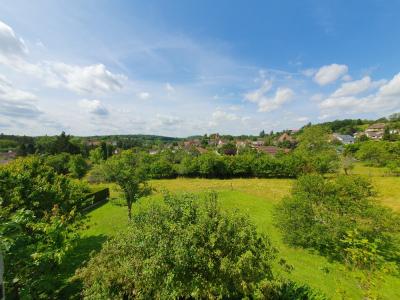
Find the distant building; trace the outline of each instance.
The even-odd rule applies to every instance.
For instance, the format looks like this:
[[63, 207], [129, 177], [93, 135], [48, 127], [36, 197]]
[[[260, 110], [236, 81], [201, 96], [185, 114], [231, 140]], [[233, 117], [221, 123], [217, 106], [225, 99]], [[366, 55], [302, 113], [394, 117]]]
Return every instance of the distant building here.
[[292, 136], [285, 132], [286, 133], [284, 133], [278, 138], [278, 142], [280, 143], [287, 142], [285, 141], [292, 143], [294, 142], [294, 140]]
[[382, 137], [383, 137], [386, 125], [383, 123], [375, 123], [377, 124], [373, 124], [366, 129], [365, 131], [365, 135], [369, 138], [377, 140], [382, 139]]
[[256, 140], [258, 141], [253, 141], [252, 144], [252, 146], [257, 146], [255, 147], [262, 146], [266, 143], [262, 140]]
[[254, 148], [257, 150], [257, 151], [272, 155], [276, 155], [278, 152], [282, 152], [286, 153], [290, 152], [290, 150], [285, 148], [281, 148], [274, 146], [258, 146]]
[[349, 144], [353, 144], [355, 142], [355, 138], [353, 136], [347, 135], [343, 135], [335, 133], [333, 134], [333, 138], [345, 145]]

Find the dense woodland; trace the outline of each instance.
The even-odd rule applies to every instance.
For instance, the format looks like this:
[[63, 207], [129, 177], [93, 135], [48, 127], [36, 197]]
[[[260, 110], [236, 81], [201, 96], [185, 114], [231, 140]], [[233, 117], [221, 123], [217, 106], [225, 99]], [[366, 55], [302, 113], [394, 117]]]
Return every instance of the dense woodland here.
[[[271, 155], [248, 146], [232, 151], [235, 140], [263, 141], [267, 145], [278, 144], [277, 139], [282, 133], [270, 133], [260, 132], [260, 136], [222, 137], [228, 142], [219, 148], [209, 143], [212, 136], [191, 137], [198, 139], [205, 151], [201, 152], [195, 147], [182, 147], [184, 139], [144, 136], [73, 137], [63, 133], [59, 136], [29, 137], [0, 135], [0, 145], [3, 151], [16, 151], [18, 157], [0, 167], [0, 245], [5, 264], [5, 283], [7, 299], [42, 299], [57, 298], [114, 299], [216, 298], [279, 299], [325, 299], [324, 295], [306, 285], [289, 280], [284, 274], [289, 267], [278, 255], [268, 236], [260, 235], [248, 217], [237, 212], [226, 212], [220, 208], [216, 194], [202, 195], [176, 195], [165, 193], [161, 202], [137, 210], [133, 209], [139, 199], [152, 193], [150, 179], [169, 179], [178, 177], [227, 178], [297, 178], [290, 196], [283, 199], [275, 210], [275, 222], [288, 245], [311, 249], [360, 273], [360, 286], [368, 299], [373, 299], [374, 283], [384, 274], [398, 275], [400, 263], [400, 218], [398, 214], [380, 205], [375, 198], [376, 194], [368, 179], [350, 174], [355, 162], [382, 168], [391, 176], [400, 176], [400, 141], [398, 135], [387, 131], [381, 141], [358, 138], [354, 144], [343, 145], [331, 139], [331, 133], [355, 134], [373, 122], [366, 120], [344, 120], [314, 125], [309, 124], [292, 134], [294, 142], [278, 145], [283, 150]], [[85, 214], [81, 211], [87, 204], [91, 182], [113, 183], [118, 186], [124, 199], [129, 220], [127, 229], [104, 244], [102, 249], [76, 271], [76, 277], [78, 294], [68, 294], [71, 286], [61, 272], [74, 249], [81, 229], [85, 227]], [[386, 123], [388, 128], [399, 128], [400, 114], [377, 120]], [[279, 265], [281, 272], [273, 271], [273, 265]]]

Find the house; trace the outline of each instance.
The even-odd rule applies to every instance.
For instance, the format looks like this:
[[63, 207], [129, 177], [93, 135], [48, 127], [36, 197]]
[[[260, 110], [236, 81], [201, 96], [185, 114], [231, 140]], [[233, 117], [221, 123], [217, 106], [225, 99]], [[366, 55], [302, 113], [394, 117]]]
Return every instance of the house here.
[[278, 138], [278, 142], [281, 143], [285, 142], [294, 143], [294, 141], [293, 137], [289, 135], [289, 134], [285, 132], [286, 133], [284, 133]]
[[383, 137], [386, 125], [383, 123], [377, 123], [370, 125], [365, 131], [365, 135], [369, 138], [377, 140], [382, 139], [382, 137]]
[[196, 147], [196, 150], [199, 151], [200, 154], [204, 154], [208, 152], [208, 150], [202, 147]]
[[265, 142], [262, 140], [256, 140], [258, 141], [254, 141], [250, 144], [252, 144], [252, 146], [256, 147], [263, 146]]
[[8, 150], [10, 151], [4, 153], [0, 153], [0, 165], [8, 163], [10, 161], [15, 159], [17, 155], [15, 151], [12, 150]]
[[345, 145], [350, 144], [354, 144], [355, 140], [356, 139], [352, 136], [348, 135], [343, 135], [335, 133], [334, 132], [333, 137], [334, 139], [340, 142]]
[[290, 149], [275, 147], [277, 146], [259, 146], [254, 148], [258, 150], [257, 151], [272, 155], [276, 155], [278, 152], [283, 151], [285, 153], [291, 152], [290, 151]]

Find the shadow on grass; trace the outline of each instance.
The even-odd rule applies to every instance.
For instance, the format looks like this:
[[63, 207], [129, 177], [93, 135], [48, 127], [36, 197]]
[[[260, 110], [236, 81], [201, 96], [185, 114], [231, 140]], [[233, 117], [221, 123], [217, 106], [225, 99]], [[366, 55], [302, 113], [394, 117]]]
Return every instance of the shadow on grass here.
[[82, 237], [77, 241], [77, 245], [68, 253], [65, 260], [60, 269], [61, 275], [64, 279], [65, 285], [61, 289], [59, 293], [59, 297], [63, 299], [81, 299], [80, 292], [81, 294], [82, 284], [79, 280], [70, 278], [75, 274], [76, 270], [84, 265], [90, 258], [90, 254], [93, 252], [98, 252], [101, 248], [107, 237], [103, 235], [97, 235], [99, 236]]

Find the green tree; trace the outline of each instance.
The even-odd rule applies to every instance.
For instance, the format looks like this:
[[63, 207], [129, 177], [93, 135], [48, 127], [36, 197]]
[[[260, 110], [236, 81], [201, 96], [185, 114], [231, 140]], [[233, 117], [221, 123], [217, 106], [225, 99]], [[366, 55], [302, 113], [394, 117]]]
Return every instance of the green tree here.
[[60, 273], [60, 265], [64, 260], [66, 252], [71, 248], [76, 237], [76, 227], [80, 225], [78, 210], [84, 202], [85, 196], [88, 189], [85, 185], [76, 183], [64, 176], [56, 173], [54, 169], [45, 164], [42, 158], [32, 156], [24, 159], [18, 159], [0, 168], [0, 250], [4, 256], [7, 299], [42, 299], [57, 298], [57, 291], [63, 283]]
[[81, 178], [85, 175], [88, 170], [89, 167], [86, 161], [81, 154], [76, 154], [78, 155], [71, 155], [69, 162], [68, 168], [69, 172], [72, 177], [80, 179]]
[[266, 236], [260, 235], [248, 218], [235, 212], [226, 212], [219, 208], [214, 194], [204, 200], [191, 195], [175, 196], [165, 195], [163, 203], [155, 202], [142, 207], [135, 213], [127, 230], [105, 244], [101, 252], [93, 257], [87, 266], [78, 273], [84, 284], [84, 295], [86, 299], [176, 299], [257, 298], [266, 298], [262, 296], [270, 291], [273, 278], [272, 263], [275, 257], [275, 250]]
[[339, 159], [335, 148], [329, 141], [329, 133], [323, 126], [311, 126], [304, 128], [302, 133], [298, 138], [299, 143], [295, 151], [296, 155], [301, 156], [306, 163], [304, 172], [316, 172], [322, 174], [337, 171], [339, 166]]
[[89, 158], [92, 163], [97, 164], [101, 163], [104, 159], [104, 157], [103, 153], [102, 148], [98, 147], [89, 151]]
[[114, 182], [118, 184], [122, 190], [127, 204], [128, 212], [128, 218], [131, 219], [132, 205], [140, 198], [149, 193], [150, 189], [147, 183], [147, 175], [141, 163], [138, 156], [130, 150], [125, 150], [119, 154], [111, 157], [100, 166], [104, 179], [110, 182]]
[[292, 245], [315, 249], [326, 256], [343, 261], [347, 255], [341, 240], [346, 237], [347, 232], [358, 230], [360, 237], [370, 240], [380, 240], [378, 249], [384, 258], [393, 262], [399, 259], [399, 246], [397, 242], [397, 237], [400, 231], [400, 217], [390, 210], [379, 205], [374, 198], [375, 194], [370, 183], [361, 177], [341, 175], [332, 180], [325, 179], [320, 175], [307, 175], [299, 178], [295, 185], [291, 196], [286, 198], [277, 206], [276, 219], [277, 224], [283, 233], [285, 241]]

